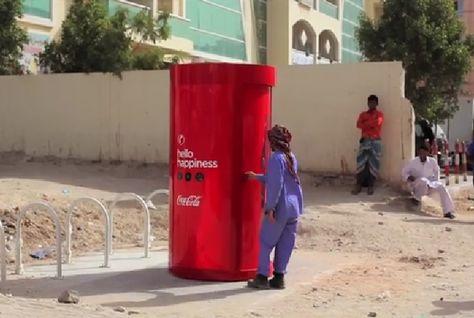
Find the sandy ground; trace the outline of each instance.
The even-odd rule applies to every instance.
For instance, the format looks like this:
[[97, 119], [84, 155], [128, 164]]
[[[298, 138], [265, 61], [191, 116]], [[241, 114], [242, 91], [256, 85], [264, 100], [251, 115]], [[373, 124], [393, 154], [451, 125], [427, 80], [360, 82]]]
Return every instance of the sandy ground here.
[[[471, 284], [474, 273], [474, 232], [472, 228], [474, 221], [474, 202], [468, 199], [474, 192], [469, 186], [455, 194], [459, 218], [453, 221], [440, 218], [441, 213], [435, 200], [425, 200], [421, 212], [413, 208], [405, 196], [387, 187], [380, 186], [372, 198], [364, 194], [354, 197], [349, 194], [350, 186], [346, 184], [331, 184], [309, 175], [303, 175], [306, 209], [299, 231], [297, 257], [299, 262], [306, 260], [310, 268], [312, 259], [309, 255], [325, 258], [341, 257], [347, 260], [331, 269], [314, 275], [290, 272], [289, 276], [298, 277], [285, 292], [265, 296], [266, 291], [255, 296], [255, 302], [243, 307], [231, 299], [211, 313], [199, 314], [184, 302], [168, 310], [164, 307], [154, 315], [138, 304], [133, 307], [143, 316], [184, 317], [366, 317], [373, 312], [378, 317], [474, 317], [474, 289]], [[44, 199], [57, 206], [63, 225], [68, 204], [77, 197], [92, 196], [110, 202], [118, 192], [134, 192], [144, 196], [156, 189], [167, 187], [167, 167], [123, 165], [108, 165], [65, 162], [12, 162], [0, 165], [0, 216], [10, 236], [15, 235], [14, 221], [20, 207], [33, 201]], [[60, 305], [52, 299], [37, 300], [39, 295], [24, 298], [0, 296], [0, 314], [9, 317], [65, 317], [81, 315], [85, 317], [110, 317], [124, 315], [115, 313], [109, 308], [93, 305]], [[103, 249], [103, 219], [92, 207], [85, 207], [78, 210], [74, 219], [74, 254]], [[27, 256], [32, 250], [53, 245], [53, 225], [41, 211], [31, 211], [24, 223], [25, 262], [39, 262]], [[142, 224], [141, 213], [130, 202], [117, 209], [115, 245], [123, 247], [139, 246], [141, 242], [140, 231]], [[154, 247], [167, 246], [167, 215], [166, 199], [158, 198], [155, 202], [158, 208], [152, 215]], [[115, 302], [108, 307], [121, 305]]]

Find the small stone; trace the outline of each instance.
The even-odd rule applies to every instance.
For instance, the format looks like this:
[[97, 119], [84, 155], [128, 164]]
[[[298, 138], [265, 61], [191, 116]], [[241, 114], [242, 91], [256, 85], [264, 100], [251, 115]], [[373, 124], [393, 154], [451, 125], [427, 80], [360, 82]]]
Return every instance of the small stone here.
[[337, 293], [336, 295], [342, 297], [342, 294], [341, 293]]
[[391, 298], [391, 294], [390, 291], [386, 291], [381, 294], [377, 296], [376, 300], [379, 301], [385, 301], [390, 298]]
[[15, 229], [16, 229], [16, 224], [12, 222], [6, 222], [5, 226], [8, 228]]
[[[129, 311], [128, 310], [128, 315], [135, 315], [140, 314], [140, 312], [133, 310]], [[262, 316], [258, 314], [257, 313], [258, 316], [256, 317]]]
[[60, 303], [71, 304], [78, 304], [79, 302], [79, 293], [76, 291], [72, 290], [68, 290], [66, 291], [65, 291], [59, 296], [58, 301]]
[[444, 301], [444, 298], [442, 297], [441, 296], [440, 301]]
[[446, 252], [445, 251], [441, 249], [438, 249], [438, 253], [442, 254]]
[[445, 231], [450, 232], [452, 231], [452, 228], [448, 227], [447, 228], [446, 226]]
[[385, 214], [382, 212], [378, 212], [378, 215], [383, 216]]
[[369, 312], [368, 317], [377, 317], [377, 316], [376, 312]]
[[123, 313], [127, 311], [126, 310], [124, 307], [120, 306], [117, 306], [119, 307], [116, 307], [113, 309], [114, 311]]
[[474, 211], [474, 206], [470, 206], [468, 209], [468, 211]]
[[378, 222], [378, 225], [383, 225], [385, 223], [383, 222]]

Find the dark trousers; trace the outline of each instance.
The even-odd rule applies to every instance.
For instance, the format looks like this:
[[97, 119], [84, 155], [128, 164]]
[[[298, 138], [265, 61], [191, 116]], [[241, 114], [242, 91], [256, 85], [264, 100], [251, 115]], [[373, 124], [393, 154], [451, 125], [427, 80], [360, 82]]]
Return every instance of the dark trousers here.
[[357, 174], [357, 184], [363, 187], [373, 187], [375, 182], [375, 177], [371, 174], [370, 169], [368, 161], [365, 166], [364, 170]]

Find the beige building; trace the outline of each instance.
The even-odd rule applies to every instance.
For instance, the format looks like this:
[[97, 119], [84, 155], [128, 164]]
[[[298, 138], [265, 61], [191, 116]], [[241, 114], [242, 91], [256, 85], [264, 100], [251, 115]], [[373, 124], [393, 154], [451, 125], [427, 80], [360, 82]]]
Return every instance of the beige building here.
[[267, 40], [267, 53], [268, 63], [276, 65], [301, 64], [324, 64], [358, 62], [361, 58], [355, 35], [359, 22], [360, 15], [364, 13], [375, 20], [382, 14], [382, 0], [294, 0], [292, 1], [267, 1], [267, 15], [268, 19]]
[[[321, 0], [318, 6], [317, 2], [309, 1], [268, 1], [268, 26], [267, 35], [268, 63], [275, 65], [302, 64], [313, 64], [337, 62], [341, 61], [342, 23], [342, 11], [340, 7], [342, 1], [338, 0], [331, 2], [325, 0]], [[326, 14], [316, 8], [327, 9]], [[313, 7], [315, 3], [317, 8]]]
[[[169, 53], [184, 52], [190, 57], [188, 61], [212, 61], [246, 63], [270, 63], [278, 66], [292, 64], [322, 64], [360, 61], [361, 55], [358, 50], [355, 35], [360, 14], [364, 12], [375, 19], [380, 13], [382, 0], [101, 0], [111, 15], [119, 8], [126, 8], [133, 14], [145, 9], [156, 16], [162, 11], [171, 12], [170, 24], [172, 29], [171, 39], [156, 44]], [[19, 21], [28, 31], [30, 42], [25, 48], [25, 54], [22, 62], [26, 69], [34, 73], [38, 71], [34, 62], [35, 57], [44, 47], [45, 43], [57, 37], [72, 0], [23, 0], [25, 16]]]
[[[454, 115], [453, 118], [447, 120], [443, 127], [450, 143], [452, 146], [458, 139], [468, 141], [472, 138], [474, 130], [474, 71], [471, 71], [466, 78], [466, 82], [460, 95], [458, 103], [459, 109]], [[455, 0], [453, 1], [459, 17], [464, 24], [467, 34], [474, 34], [474, 0]], [[473, 66], [474, 64], [474, 59], [470, 59]]]
[[45, 44], [57, 36], [60, 31], [62, 23], [67, 13], [70, 4], [73, 0], [22, 0], [23, 4], [24, 15], [20, 20], [20, 24], [26, 29], [29, 37], [29, 42], [24, 48], [24, 53], [21, 62], [26, 71], [33, 73], [39, 72], [36, 61], [36, 57], [44, 48]]

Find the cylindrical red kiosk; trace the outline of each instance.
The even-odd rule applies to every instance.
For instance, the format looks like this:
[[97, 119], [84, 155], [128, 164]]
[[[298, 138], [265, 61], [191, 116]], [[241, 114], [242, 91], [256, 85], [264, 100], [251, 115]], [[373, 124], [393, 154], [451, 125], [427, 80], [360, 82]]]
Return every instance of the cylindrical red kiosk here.
[[258, 259], [259, 230], [262, 212], [262, 187], [259, 183], [247, 181], [243, 174], [247, 171], [263, 171], [268, 150], [266, 146], [266, 132], [270, 125], [271, 103], [271, 87], [275, 85], [276, 76], [274, 67], [256, 65], [213, 63], [176, 65], [171, 68], [170, 192], [170, 270], [174, 275], [185, 278], [204, 280], [235, 281], [249, 279], [255, 275]]

